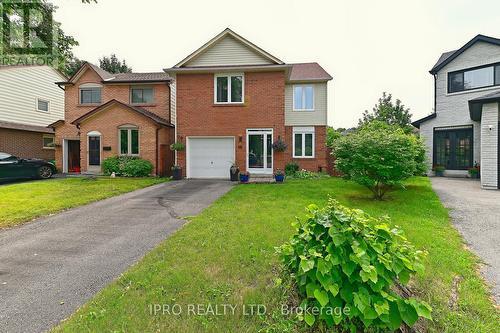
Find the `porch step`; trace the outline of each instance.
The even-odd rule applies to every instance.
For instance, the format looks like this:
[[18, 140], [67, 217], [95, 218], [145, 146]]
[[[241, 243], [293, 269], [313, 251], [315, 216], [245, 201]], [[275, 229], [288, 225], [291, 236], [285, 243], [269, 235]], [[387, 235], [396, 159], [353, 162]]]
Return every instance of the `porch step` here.
[[274, 183], [275, 181], [275, 180], [272, 174], [251, 174], [248, 183]]

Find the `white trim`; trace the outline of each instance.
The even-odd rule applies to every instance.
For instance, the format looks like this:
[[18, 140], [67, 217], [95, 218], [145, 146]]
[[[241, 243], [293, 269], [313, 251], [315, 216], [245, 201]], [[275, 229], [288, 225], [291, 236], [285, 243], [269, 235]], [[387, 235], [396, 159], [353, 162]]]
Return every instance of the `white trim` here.
[[226, 27], [226, 29], [217, 35], [199, 48], [178, 63], [173, 67], [180, 67], [184, 65], [202, 53], [207, 49], [220, 40], [226, 36], [229, 35], [259, 54], [277, 64], [285, 64], [281, 60], [273, 56], [262, 49], [258, 47], [244, 38], [238, 35], [230, 29]]
[[[35, 102], [36, 104], [36, 110], [39, 112], [46, 113], [50, 113], [50, 102], [49, 100], [37, 97]], [[46, 102], [47, 104], [47, 110], [45, 110], [39, 109], [39, 104], [40, 100], [42, 102]]]
[[[293, 127], [292, 134], [292, 144], [293, 158], [297, 158], [310, 159], [315, 158], [315, 127]], [[305, 156], [305, 134], [312, 134], [312, 156]], [[301, 156], [295, 154], [295, 134], [301, 134], [302, 136], [302, 155], [299, 155]]]
[[[244, 73], [216, 73], [218, 74], [214, 74], [214, 104], [244, 104], [245, 98], [245, 77]], [[232, 88], [231, 77], [235, 77], [237, 76], [241, 76], [242, 78], [242, 97], [241, 102], [232, 102], [231, 99], [231, 92]], [[228, 88], [228, 101], [226, 102], [218, 102], [217, 99], [217, 78], [219, 78], [220, 77], [225, 77], [229, 80], [227, 80]]]
[[[123, 156], [140, 156], [140, 134], [139, 127], [135, 125], [131, 124], [126, 124], [118, 127], [118, 154], [116, 155]], [[138, 138], [138, 153], [133, 155], [132, 150], [132, 140], [131, 131], [133, 130], [137, 130]], [[122, 154], [121, 151], [121, 130], [127, 130], [127, 154]]]
[[68, 139], [63, 139], [62, 155], [63, 157], [63, 173], [68, 173]]
[[190, 149], [190, 139], [220, 139], [229, 138], [233, 139], [233, 161], [237, 160], [236, 159], [236, 140], [235, 136], [186, 136], [186, 178], [191, 178], [190, 175], [190, 157], [189, 159], [190, 153], [189, 155]]
[[[294, 84], [292, 87], [292, 95], [293, 111], [306, 111], [308, 112], [315, 111], [315, 86], [310, 84]], [[309, 87], [313, 88], [312, 89], [312, 109], [302, 108], [296, 108], [295, 101], [295, 88], [297, 87], [301, 87], [302, 89], [302, 101], [305, 107], [305, 101], [306, 97], [304, 88]]]
[[[272, 165], [270, 169], [267, 165], [267, 157], [268, 153], [267, 150], [267, 146], [266, 135], [271, 134], [271, 142], [274, 142], [274, 132], [273, 128], [247, 128], [246, 131], [246, 170], [251, 173], [260, 174], [272, 174], [274, 167], [274, 152], [271, 147], [271, 163]], [[249, 168], [249, 134], [259, 134], [264, 135], [264, 168]]]
[[[102, 138], [102, 134], [98, 131], [92, 131], [87, 133], [87, 143], [86, 141], [87, 149], [87, 172], [99, 172], [101, 171], [102, 161], [102, 143], [103, 145]], [[99, 137], [99, 141], [100, 145], [99, 150], [99, 160], [100, 164], [98, 165], [90, 165], [89, 154], [89, 138], [92, 137]]]

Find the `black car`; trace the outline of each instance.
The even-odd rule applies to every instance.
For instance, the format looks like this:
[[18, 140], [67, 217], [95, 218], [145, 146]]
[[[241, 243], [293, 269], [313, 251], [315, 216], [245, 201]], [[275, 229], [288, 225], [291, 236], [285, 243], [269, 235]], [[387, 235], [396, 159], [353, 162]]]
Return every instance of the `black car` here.
[[54, 164], [40, 159], [24, 159], [5, 153], [0, 152], [0, 180], [30, 178], [37, 178], [48, 179], [56, 172], [56, 168]]

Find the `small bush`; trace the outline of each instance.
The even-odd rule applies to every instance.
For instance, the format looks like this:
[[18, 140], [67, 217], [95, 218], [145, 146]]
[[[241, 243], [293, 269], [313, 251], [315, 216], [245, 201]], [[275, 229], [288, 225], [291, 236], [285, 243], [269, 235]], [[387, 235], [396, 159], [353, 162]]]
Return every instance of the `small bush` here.
[[325, 173], [319, 172], [313, 172], [303, 169], [299, 171], [298, 171], [291, 176], [292, 178], [299, 179], [317, 179], [327, 177], [329, 177], [329, 175]]
[[295, 174], [298, 170], [299, 172], [299, 165], [295, 162], [290, 162], [286, 164], [285, 169], [285, 173], [287, 176], [291, 176]]
[[431, 309], [429, 305], [413, 298], [404, 299], [392, 290], [396, 281], [406, 284], [413, 273], [423, 271], [422, 257], [426, 254], [412, 246], [398, 227], [391, 228], [386, 220], [373, 218], [361, 211], [347, 208], [330, 199], [326, 207], [320, 210], [315, 204], [308, 207], [308, 214], [304, 220], [298, 220], [294, 224], [296, 232], [289, 242], [281, 246], [278, 250], [287, 269], [295, 281], [301, 301], [300, 305], [302, 312], [298, 317], [310, 326], [314, 325], [332, 327], [336, 325], [352, 332], [363, 328], [396, 330], [403, 322], [410, 326], [414, 325], [419, 316], [431, 319]]
[[103, 171], [105, 175], [111, 175], [114, 171], [117, 176], [135, 177], [145, 177], [150, 175], [153, 169], [152, 163], [148, 161], [137, 157], [127, 156], [115, 156], [107, 158], [103, 161]]

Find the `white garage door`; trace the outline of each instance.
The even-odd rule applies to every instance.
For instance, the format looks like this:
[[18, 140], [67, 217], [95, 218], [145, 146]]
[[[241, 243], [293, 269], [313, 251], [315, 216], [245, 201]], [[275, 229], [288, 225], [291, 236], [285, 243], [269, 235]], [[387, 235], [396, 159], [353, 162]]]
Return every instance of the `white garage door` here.
[[188, 138], [188, 178], [229, 178], [229, 170], [231, 165], [234, 160], [234, 155], [235, 151], [234, 146], [234, 138]]

